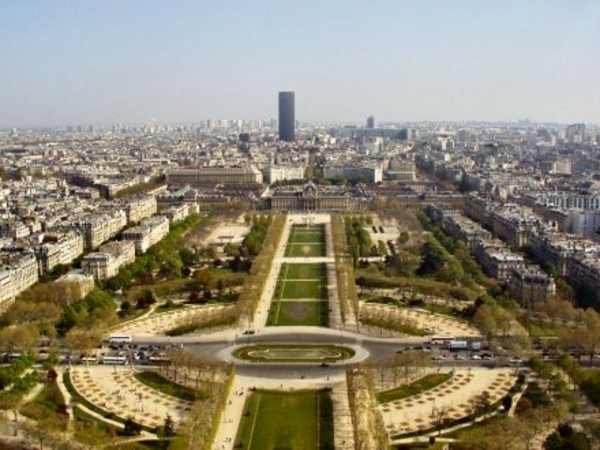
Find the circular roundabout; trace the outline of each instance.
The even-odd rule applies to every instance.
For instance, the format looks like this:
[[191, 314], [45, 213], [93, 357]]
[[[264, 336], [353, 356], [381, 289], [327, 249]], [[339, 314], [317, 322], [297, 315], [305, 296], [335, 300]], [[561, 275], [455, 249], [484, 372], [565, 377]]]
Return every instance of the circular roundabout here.
[[249, 362], [266, 363], [334, 363], [343, 361], [347, 361], [355, 357], [356, 351], [352, 348], [338, 345], [318, 344], [259, 344], [239, 347], [231, 351], [231, 356], [236, 359]]

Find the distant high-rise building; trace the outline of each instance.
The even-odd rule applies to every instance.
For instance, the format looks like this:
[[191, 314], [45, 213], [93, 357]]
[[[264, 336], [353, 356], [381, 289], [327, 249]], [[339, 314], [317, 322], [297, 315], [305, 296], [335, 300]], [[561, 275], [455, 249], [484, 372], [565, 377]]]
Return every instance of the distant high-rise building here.
[[279, 139], [283, 141], [292, 142], [295, 140], [295, 96], [294, 92], [279, 92]]
[[374, 129], [375, 127], [375, 119], [372, 115], [367, 118], [367, 123], [366, 127], [369, 129]]
[[584, 143], [585, 139], [585, 125], [582, 123], [573, 124], [568, 126], [566, 130], [566, 136], [568, 143], [573, 144], [580, 144]]

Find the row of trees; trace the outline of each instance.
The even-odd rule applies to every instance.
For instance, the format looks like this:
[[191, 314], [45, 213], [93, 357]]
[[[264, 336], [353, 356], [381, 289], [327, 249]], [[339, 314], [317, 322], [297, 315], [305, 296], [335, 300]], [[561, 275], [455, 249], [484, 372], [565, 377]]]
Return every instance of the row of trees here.
[[182, 245], [184, 235], [191, 229], [198, 226], [204, 219], [200, 214], [192, 214], [185, 219], [173, 225], [168, 235], [152, 247], [143, 255], [138, 256], [132, 264], [122, 268], [116, 276], [104, 283], [106, 289], [113, 292], [120, 290], [125, 291], [135, 285], [151, 285], [157, 282], [175, 278], [181, 278], [183, 268], [188, 264], [194, 262], [190, 249]]
[[178, 351], [169, 353], [171, 364], [163, 369], [168, 377], [181, 384], [187, 385], [197, 391], [197, 398], [187, 418], [178, 431], [178, 435], [170, 440], [169, 450], [200, 449], [209, 448], [213, 442], [227, 397], [235, 372], [232, 364], [221, 361], [211, 361], [184, 351]]
[[348, 365], [346, 371], [346, 381], [350, 411], [354, 432], [355, 444], [355, 448], [360, 449], [380, 449], [387, 448], [388, 444], [388, 436], [382, 416], [377, 407], [377, 403], [372, 375], [368, 367], [363, 365]]
[[[261, 250], [254, 260], [250, 269], [250, 276], [246, 279], [236, 306], [236, 313], [239, 320], [250, 322], [258, 306], [262, 294], [267, 282], [277, 247], [281, 238], [285, 224], [286, 219], [285, 215], [278, 214], [270, 217], [268, 229], [262, 234], [263, 238]], [[264, 245], [264, 238], [269, 235], [269, 242]]]
[[338, 214], [331, 215], [331, 224], [333, 245], [333, 249], [335, 257], [335, 262], [338, 293], [338, 300], [342, 322], [345, 324], [350, 316], [358, 318], [358, 297], [355, 286], [354, 279], [354, 262], [350, 252], [346, 236], [346, 232], [342, 216]]
[[359, 217], [350, 217], [345, 219], [345, 230], [348, 247], [350, 254], [352, 257], [355, 269], [357, 267], [361, 257], [371, 256], [373, 244], [369, 232], [365, 230], [364, 226], [366, 223], [366, 218], [361, 216]]

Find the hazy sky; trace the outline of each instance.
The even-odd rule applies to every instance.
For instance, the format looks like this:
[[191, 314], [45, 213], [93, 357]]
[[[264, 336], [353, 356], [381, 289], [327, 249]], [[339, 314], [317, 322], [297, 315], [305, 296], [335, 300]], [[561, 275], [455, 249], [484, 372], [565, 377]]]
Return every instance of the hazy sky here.
[[296, 91], [296, 119], [303, 121], [363, 121], [372, 113], [378, 121], [444, 120], [514, 120], [526, 118], [541, 121], [600, 123], [600, 0], [235, 0], [0, 0], [0, 127], [22, 126], [168, 122], [192, 122], [212, 118], [267, 119], [277, 117], [277, 91]]

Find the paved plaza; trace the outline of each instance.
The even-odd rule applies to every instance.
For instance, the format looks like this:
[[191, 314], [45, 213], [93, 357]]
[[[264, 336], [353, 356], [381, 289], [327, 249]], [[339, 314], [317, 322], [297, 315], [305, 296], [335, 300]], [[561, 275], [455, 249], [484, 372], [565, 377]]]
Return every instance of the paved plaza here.
[[163, 335], [169, 330], [186, 323], [194, 318], [200, 319], [209, 317], [227, 308], [234, 308], [234, 305], [212, 305], [186, 305], [181, 308], [167, 311], [160, 313], [153, 313], [122, 324], [112, 329], [110, 334], [125, 334], [134, 336], [137, 339], [158, 335]]
[[82, 366], [70, 368], [69, 373], [71, 382], [79, 394], [87, 400], [106, 411], [124, 419], [132, 416], [138, 423], [152, 428], [164, 425], [165, 416], [170, 415], [177, 425], [183, 421], [187, 412], [191, 411], [192, 403], [181, 399], [164, 394], [145, 385], [134, 378], [135, 367], [127, 366]]
[[378, 312], [387, 316], [396, 317], [400, 320], [407, 320], [416, 327], [430, 334], [449, 335], [463, 337], [481, 338], [481, 332], [470, 324], [449, 316], [430, 312], [423, 309], [413, 308], [401, 308], [394, 305], [388, 305], [373, 303], [361, 303], [361, 310], [368, 310], [373, 314]]
[[472, 401], [486, 390], [489, 394], [490, 405], [503, 398], [515, 383], [517, 378], [514, 369], [499, 369], [493, 370], [482, 368], [462, 368], [454, 371], [452, 378], [433, 389], [411, 397], [380, 404], [379, 407], [382, 413], [388, 432], [392, 435], [405, 434], [430, 429], [436, 427], [436, 418], [440, 417], [440, 411], [444, 411], [443, 417], [452, 420], [456, 420], [471, 415], [473, 408]]

